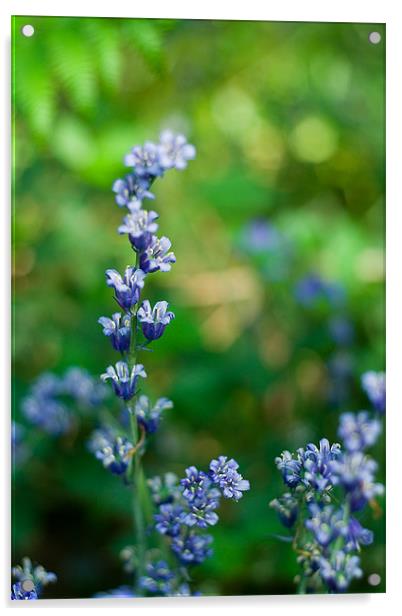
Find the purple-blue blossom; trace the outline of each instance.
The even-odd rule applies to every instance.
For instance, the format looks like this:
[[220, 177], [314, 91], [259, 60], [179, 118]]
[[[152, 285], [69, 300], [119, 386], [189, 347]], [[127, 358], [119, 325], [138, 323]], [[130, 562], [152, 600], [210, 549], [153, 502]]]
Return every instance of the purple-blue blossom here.
[[171, 570], [165, 560], [160, 560], [156, 562], [147, 564], [146, 569], [146, 575], [140, 578], [140, 585], [142, 589], [154, 594], [165, 596], [171, 595], [173, 588], [172, 584], [175, 578], [175, 574]]
[[316, 274], [312, 273], [299, 280], [295, 288], [295, 295], [298, 302], [305, 307], [310, 307], [319, 302], [326, 302], [333, 307], [339, 307], [344, 303], [345, 297], [345, 292], [342, 286], [336, 283], [326, 281]]
[[50, 434], [56, 436], [69, 432], [77, 420], [76, 409], [86, 411], [100, 405], [105, 398], [106, 394], [104, 386], [96, 382], [88, 372], [80, 368], [73, 367], [65, 372], [64, 377], [46, 373], [40, 376], [33, 384], [28, 395], [22, 402], [22, 411], [28, 421]]
[[136, 364], [130, 369], [128, 365], [125, 361], [118, 361], [115, 366], [109, 366], [101, 376], [102, 381], [110, 380], [115, 393], [119, 397], [126, 401], [130, 400], [135, 395], [138, 378], [146, 378], [147, 375], [142, 364]]
[[184, 509], [181, 505], [169, 503], [160, 505], [158, 513], [154, 515], [155, 525], [155, 529], [161, 534], [173, 537], [179, 535], [183, 525], [185, 522], [186, 513]]
[[18, 582], [12, 585], [11, 594], [11, 600], [38, 600], [38, 595], [34, 586], [33, 582], [28, 581], [24, 583]]
[[318, 559], [318, 568], [320, 576], [331, 592], [345, 592], [353, 579], [362, 577], [362, 571], [360, 565], [360, 561], [359, 556], [347, 554], [341, 550], [332, 554], [327, 558], [323, 556]]
[[42, 565], [33, 565], [32, 560], [26, 557], [22, 559], [22, 564], [12, 568], [12, 578], [17, 582], [12, 585], [11, 596], [11, 600], [37, 600], [41, 594], [43, 587], [48, 585], [57, 581], [57, 577], [55, 573], [47, 571]]
[[138, 423], [143, 426], [147, 433], [153, 433], [158, 429], [160, 422], [162, 413], [166, 410], [173, 408], [173, 403], [168, 399], [163, 397], [158, 399], [154, 405], [152, 405], [148, 397], [144, 395], [140, 395], [135, 404], [135, 413]]
[[145, 300], [138, 310], [137, 315], [138, 320], [141, 324], [144, 336], [150, 341], [156, 340], [162, 336], [167, 326], [175, 317], [174, 313], [168, 310], [168, 302], [162, 301], [157, 302], [153, 308], [148, 300]]
[[275, 463], [278, 469], [282, 474], [283, 479], [286, 484], [290, 487], [294, 487], [301, 482], [301, 474], [302, 466], [300, 460], [294, 457], [292, 453], [286, 450], [281, 453], [281, 455], [275, 458]]
[[375, 476], [378, 466], [375, 460], [370, 458], [360, 451], [356, 451], [349, 453], [345, 453], [338, 459], [331, 462], [331, 466], [332, 480], [334, 484], [342, 486], [345, 490], [351, 511], [357, 511], [363, 509], [368, 502], [378, 496], [383, 494], [384, 488], [382, 484], [375, 482]]
[[185, 523], [189, 526], [197, 526], [201, 528], [206, 528], [209, 526], [214, 526], [218, 521], [218, 515], [215, 511], [219, 506], [220, 491], [215, 488], [213, 483], [205, 472], [200, 471], [194, 466], [190, 466], [186, 471], [186, 477], [180, 481], [183, 489], [183, 496], [187, 502], [188, 508], [188, 512], [185, 518]]
[[191, 565], [200, 564], [212, 555], [211, 545], [214, 539], [209, 535], [202, 535], [191, 532], [185, 536], [178, 536], [173, 538], [171, 546], [172, 550], [183, 565]]
[[343, 520], [343, 509], [335, 509], [330, 504], [322, 507], [315, 503], [311, 503], [308, 507], [308, 517], [305, 522], [305, 526], [313, 535], [315, 539], [322, 547], [326, 547], [340, 535], [345, 524]]
[[158, 229], [158, 225], [156, 222], [158, 215], [155, 211], [148, 211], [140, 209], [132, 211], [124, 217], [123, 224], [119, 226], [118, 230], [120, 234], [128, 234], [129, 239], [132, 246], [136, 251], [144, 251], [152, 242], [153, 235]]
[[44, 397], [36, 397], [33, 395], [25, 398], [22, 402], [22, 411], [28, 421], [42, 429], [46, 432], [52, 435], [57, 436], [67, 433], [72, 427], [74, 423], [74, 418], [71, 412], [64, 403], [60, 402], [56, 399]]
[[136, 269], [135, 267], [127, 266], [123, 278], [117, 270], [111, 269], [106, 270], [106, 280], [107, 286], [112, 287], [115, 292], [115, 298], [117, 302], [123, 310], [128, 312], [139, 300], [141, 291], [144, 286], [145, 273], [140, 269]]
[[280, 522], [287, 528], [291, 528], [294, 524], [297, 518], [299, 511], [299, 506], [298, 501], [291, 493], [286, 493], [281, 496], [275, 499], [270, 502], [270, 507], [276, 511], [278, 515]]
[[232, 498], [237, 501], [243, 496], [243, 491], [246, 491], [250, 489], [250, 484], [248, 480], [243, 479], [242, 475], [237, 470], [239, 467], [238, 463], [233, 459], [228, 460], [227, 456], [219, 456], [218, 459], [215, 459], [210, 462], [209, 475], [214, 484], [216, 484], [221, 490], [225, 498]]
[[168, 472], [162, 476], [156, 476], [148, 480], [147, 482], [151, 492], [152, 499], [155, 505], [159, 506], [166, 503], [171, 503], [179, 498], [181, 494], [181, 491], [178, 478], [174, 473]]
[[361, 380], [362, 387], [374, 408], [380, 413], [384, 413], [386, 405], [386, 381], [384, 372], [380, 372], [368, 371], [362, 375]]
[[170, 130], [166, 130], [161, 133], [158, 151], [159, 155], [159, 163], [164, 170], [175, 168], [179, 170], [183, 170], [187, 167], [188, 161], [194, 159], [196, 155], [196, 150], [194, 146], [188, 143], [184, 135], [174, 133]]
[[331, 336], [335, 343], [341, 346], [345, 346], [349, 345], [353, 342], [354, 334], [354, 328], [352, 322], [348, 318], [344, 316], [337, 315], [332, 317], [329, 321], [328, 326], [329, 332]]
[[220, 492], [214, 486], [207, 474], [193, 466], [185, 470], [186, 477], [180, 481], [183, 491], [183, 497], [187, 502], [189, 510], [185, 518], [185, 524], [191, 527], [196, 526], [203, 528], [214, 525], [218, 522], [218, 516], [215, 511], [219, 505]]
[[145, 250], [140, 253], [140, 268], [146, 273], [150, 273], [158, 271], [167, 272], [171, 270], [171, 264], [176, 262], [176, 258], [173, 252], [170, 250], [171, 246], [171, 242], [167, 237], [163, 236], [160, 238], [154, 235]]
[[306, 487], [312, 488], [322, 492], [331, 486], [332, 482], [331, 469], [332, 471], [331, 463], [339, 458], [341, 454], [340, 445], [337, 443], [330, 445], [328, 439], [322, 438], [319, 443], [319, 447], [311, 443], [307, 445], [305, 449], [298, 450], [298, 454], [304, 470], [303, 483]]
[[154, 199], [154, 195], [148, 190], [150, 183], [146, 178], [139, 177], [133, 173], [126, 175], [124, 179], [117, 179], [114, 183], [112, 189], [115, 194], [115, 198], [116, 202], [119, 207], [126, 207], [130, 210], [136, 210], [141, 207], [143, 199]]
[[138, 177], [153, 178], [163, 175], [164, 169], [160, 162], [160, 151], [158, 145], [150, 141], [146, 141], [143, 146], [135, 145], [125, 157], [124, 162], [127, 167], [132, 167]]
[[290, 487], [295, 487], [301, 483], [304, 487], [322, 492], [331, 486], [331, 469], [330, 465], [331, 461], [337, 459], [340, 454], [340, 444], [335, 444], [331, 445], [327, 439], [321, 439], [318, 447], [311, 443], [307, 445], [305, 449], [301, 448], [298, 450], [296, 455], [286, 451], [282, 452], [281, 456], [276, 458], [275, 462], [279, 471], [281, 471], [284, 482]]
[[89, 450], [94, 454], [96, 458], [102, 462], [103, 466], [109, 470], [114, 474], [121, 475], [127, 470], [133, 445], [126, 437], [114, 434], [110, 429], [104, 428], [95, 431], [92, 435], [88, 444]]
[[376, 418], [371, 418], [367, 411], [361, 411], [355, 414], [353, 413], [343, 413], [340, 417], [338, 432], [339, 437], [342, 439], [345, 449], [349, 451], [356, 451], [363, 450], [375, 444], [380, 434], [382, 429], [380, 421]]
[[103, 333], [110, 338], [113, 348], [117, 351], [123, 353], [127, 352], [130, 348], [131, 334], [131, 315], [127, 314], [121, 315], [121, 313], [114, 313], [111, 318], [105, 317], [101, 317], [97, 320], [103, 328]]
[[11, 441], [12, 461], [12, 465], [13, 469], [17, 466], [21, 464], [26, 461], [29, 456], [29, 451], [25, 443], [26, 432], [26, 428], [20, 424], [12, 420], [11, 427]]
[[348, 523], [343, 527], [342, 532], [346, 542], [345, 547], [345, 551], [350, 552], [358, 550], [359, 552], [361, 544], [365, 546], [370, 545], [373, 541], [374, 535], [372, 531], [363, 527], [359, 521], [355, 517], [350, 517]]
[[205, 495], [208, 491], [211, 485], [211, 482], [207, 474], [202, 471], [200, 471], [194, 466], [190, 466], [185, 471], [186, 477], [180, 481], [184, 498], [190, 503], [196, 499], [204, 498]]
[[103, 385], [98, 383], [86, 370], [78, 367], [70, 367], [65, 373], [61, 380], [60, 388], [59, 392], [63, 397], [68, 396], [79, 406], [85, 409], [98, 406], [103, 402], [106, 397], [107, 393], [106, 389]]

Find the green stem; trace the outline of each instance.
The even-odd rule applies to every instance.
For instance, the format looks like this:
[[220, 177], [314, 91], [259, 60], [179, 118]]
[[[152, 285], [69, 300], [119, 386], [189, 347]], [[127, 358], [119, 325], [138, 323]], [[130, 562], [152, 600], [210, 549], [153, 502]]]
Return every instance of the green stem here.
[[[139, 586], [139, 581], [144, 572], [145, 567], [146, 545], [145, 525], [143, 508], [144, 494], [144, 489], [146, 485], [141, 459], [142, 455], [142, 447], [138, 447], [140, 448], [135, 452], [131, 467], [133, 487], [133, 516], [135, 529], [136, 557], [137, 563], [136, 570], [136, 576], [134, 586], [137, 596], [141, 596], [141, 590]], [[127, 359], [130, 372], [137, 361], [137, 313], [136, 308], [132, 308], [131, 340], [130, 349]], [[137, 421], [135, 413], [135, 395], [127, 408], [130, 414], [130, 422], [134, 448], [138, 445], [140, 438]], [[135, 267], [138, 268], [139, 256], [137, 252]]]
[[[143, 514], [141, 494], [143, 490], [144, 478], [141, 461], [141, 452], [137, 451], [134, 457], [132, 468], [133, 490], [133, 513], [135, 529], [136, 545], [136, 558], [137, 562], [136, 571], [135, 590], [137, 595], [140, 595], [141, 591], [139, 587], [139, 580], [144, 572], [146, 548], [145, 537], [145, 524]], [[134, 444], [138, 443], [138, 426], [135, 416], [132, 411], [130, 414], [130, 421]]]
[[305, 594], [306, 592], [306, 581], [304, 572], [301, 572], [300, 575], [300, 581], [299, 581], [297, 590], [297, 594]]

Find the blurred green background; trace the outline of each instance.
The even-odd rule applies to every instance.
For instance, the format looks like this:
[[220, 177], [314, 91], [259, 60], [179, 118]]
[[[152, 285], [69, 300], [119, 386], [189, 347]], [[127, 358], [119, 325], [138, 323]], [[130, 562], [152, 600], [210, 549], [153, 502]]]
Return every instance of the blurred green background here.
[[[377, 24], [286, 23], [34, 17], [14, 17], [13, 53], [14, 119], [14, 417], [24, 425], [20, 404], [34, 378], [45, 370], [61, 374], [72, 364], [98, 375], [116, 358], [96, 319], [115, 310], [110, 290], [105, 285], [104, 270], [109, 267], [121, 269], [133, 260], [127, 241], [115, 232], [122, 216], [110, 189], [114, 179], [126, 173], [121, 159], [133, 144], [157, 139], [160, 130], [167, 127], [184, 132], [197, 149], [197, 157], [182, 174], [174, 171], [155, 184], [155, 208], [160, 214], [160, 233], [171, 237], [177, 261], [171, 273], [152, 276], [146, 291], [151, 300], [168, 299], [177, 317], [164, 336], [145, 357], [148, 393], [171, 397], [174, 403], [145, 458], [148, 476], [172, 470], [180, 475], [190, 463], [205, 467], [211, 458], [222, 453], [236, 458], [253, 488], [236, 506], [225, 504], [219, 525], [213, 529], [216, 555], [194, 573], [203, 593], [238, 594], [294, 593], [297, 567], [291, 548], [274, 537], [283, 531], [268, 502], [283, 490], [273, 459], [285, 448], [294, 449], [324, 436], [335, 442], [339, 410], [358, 410], [368, 405], [359, 385], [361, 372], [384, 369], [384, 26]], [[45, 593], [53, 597], [86, 597], [129, 581], [119, 562], [119, 549], [132, 542], [130, 492], [86, 451], [87, 424], [72, 435], [52, 439], [29, 426], [30, 452], [25, 463], [15, 467], [13, 486], [13, 564], [26, 554], [57, 573], [60, 581]], [[356, 591], [384, 591], [384, 515], [375, 517], [369, 510], [364, 522], [375, 531], [376, 539], [362, 554], [365, 576], [350, 589]], [[297, 282], [311, 272], [344, 288], [344, 298], [337, 303], [319, 300], [304, 304], [294, 295]], [[330, 332], [333, 319], [346, 321], [352, 334], [339, 342]], [[384, 480], [384, 443], [374, 450]], [[22, 37], [21, 27], [28, 22], [36, 28], [33, 38]], [[374, 29], [383, 35], [380, 45], [369, 44], [368, 35]], [[366, 579], [377, 572], [383, 581], [374, 589]], [[266, 230], [262, 246], [252, 231], [258, 227]]]

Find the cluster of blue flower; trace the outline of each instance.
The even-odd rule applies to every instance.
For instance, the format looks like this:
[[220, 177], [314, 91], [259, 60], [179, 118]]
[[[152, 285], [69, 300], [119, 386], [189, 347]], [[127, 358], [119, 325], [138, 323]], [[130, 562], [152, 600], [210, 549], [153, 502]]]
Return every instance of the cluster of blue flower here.
[[11, 594], [11, 600], [37, 600], [40, 596], [44, 586], [57, 581], [57, 578], [55, 574], [51, 572], [47, 572], [44, 567], [40, 565], [34, 566], [29, 558], [24, 558], [21, 565], [12, 568], [12, 576], [15, 581], [12, 585]]
[[[166, 587], [158, 581], [179, 583], [180, 594], [183, 594], [183, 584], [191, 577], [185, 568], [201, 563], [212, 554], [212, 536], [203, 532], [218, 522], [219, 518], [216, 511], [219, 507], [221, 496], [238, 501], [244, 492], [250, 488], [249, 482], [239, 474], [237, 461], [222, 456], [210, 462], [208, 474], [192, 466], [186, 469], [184, 478], [179, 481], [175, 475], [167, 474], [164, 480], [158, 476], [149, 481], [153, 499], [157, 512], [154, 516], [154, 529], [169, 539], [170, 548], [177, 559], [180, 568], [173, 573], [169, 572], [169, 580], [159, 578], [159, 569], [149, 569], [147, 576], [141, 578], [141, 584], [144, 590], [151, 591], [157, 583], [157, 594], [167, 594], [171, 592], [170, 586]], [[163, 568], [167, 569], [166, 563], [162, 560]]]
[[347, 590], [352, 580], [363, 576], [358, 554], [360, 546], [372, 543], [373, 533], [362, 526], [357, 517], [369, 503], [373, 504], [376, 498], [383, 493], [383, 485], [374, 481], [378, 463], [366, 454], [366, 449], [375, 443], [382, 429], [378, 414], [385, 412], [385, 374], [370, 372], [362, 376], [362, 385], [374, 407], [374, 415], [364, 410], [357, 413], [343, 413], [340, 417], [338, 434], [343, 444], [330, 444], [327, 439], [322, 439], [318, 447], [312, 444], [298, 450], [295, 455], [285, 450], [275, 462], [289, 491], [271, 502], [271, 507], [276, 510], [283, 525], [293, 531], [293, 547], [296, 551], [301, 568], [299, 579], [300, 590], [304, 592], [316, 592], [325, 588], [330, 592], [343, 592]]
[[54, 436], [62, 435], [70, 431], [76, 420], [76, 410], [85, 412], [100, 406], [107, 395], [105, 387], [94, 380], [86, 370], [77, 367], [73, 367], [68, 369], [64, 375], [60, 377], [51, 373], [42, 374], [34, 383], [29, 394], [22, 402], [22, 410], [26, 419], [46, 432]]
[[[131, 172], [114, 183], [113, 188], [117, 205], [129, 210], [118, 229], [119, 234], [126, 234], [135, 255], [135, 264], [127, 266], [123, 275], [113, 269], [106, 270], [106, 284], [114, 290], [114, 298], [124, 313], [116, 312], [110, 317], [100, 317], [99, 322], [115, 350], [121, 354], [121, 359], [113, 366], [109, 366], [101, 377], [103, 382], [109, 381], [117, 398], [121, 399], [130, 417], [131, 435], [125, 432], [124, 426], [118, 429], [103, 425], [91, 435], [89, 448], [108, 470], [115, 474], [124, 475], [127, 484], [132, 483], [134, 488], [134, 514], [136, 526], [137, 542], [133, 555], [133, 569], [136, 574], [135, 594], [187, 596], [191, 594], [186, 566], [203, 562], [211, 553], [212, 537], [199, 531], [217, 523], [218, 517], [216, 510], [221, 496], [237, 500], [250, 485], [238, 472], [238, 463], [223, 456], [211, 462], [208, 474], [191, 467], [186, 470], [186, 477], [179, 483], [173, 475], [168, 475], [165, 482], [156, 477], [148, 484], [156, 510], [152, 523], [146, 527], [141, 509], [145, 509], [144, 484], [141, 458], [145, 450], [148, 435], [155, 433], [159, 426], [163, 413], [173, 406], [171, 401], [163, 397], [152, 403], [145, 394], [139, 395], [139, 380], [147, 377], [143, 364], [137, 362], [138, 353], [162, 336], [174, 317], [166, 301], [159, 301], [152, 307], [149, 301], [141, 297], [147, 276], [157, 271], [168, 272], [176, 259], [167, 236], [158, 237], [158, 213], [143, 208], [143, 200], [155, 199], [150, 189], [154, 181], [170, 169], [185, 169], [188, 161], [195, 157], [195, 149], [184, 137], [165, 130], [158, 144], [147, 142], [142, 146], [134, 146], [124, 159]], [[153, 529], [167, 538], [178, 565], [174, 570], [157, 554], [147, 551], [145, 544], [147, 532]], [[118, 589], [110, 592], [108, 596], [123, 592], [124, 596], [135, 596], [130, 591]]]

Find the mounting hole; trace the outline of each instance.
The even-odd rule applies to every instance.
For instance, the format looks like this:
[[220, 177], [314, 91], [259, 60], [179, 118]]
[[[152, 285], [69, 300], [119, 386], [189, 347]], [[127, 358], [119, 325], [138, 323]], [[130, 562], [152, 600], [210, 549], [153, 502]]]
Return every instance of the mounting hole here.
[[376, 45], [377, 43], [378, 45], [381, 41], [381, 34], [378, 32], [374, 31], [369, 34], [369, 42]]
[[27, 24], [22, 27], [22, 34], [26, 37], [31, 37], [34, 35], [35, 31], [34, 27], [32, 25], [28, 24]]
[[368, 578], [368, 583], [372, 586], [378, 586], [381, 582], [381, 578], [379, 574], [373, 573]]
[[26, 579], [22, 581], [21, 585], [24, 591], [26, 592], [30, 592], [34, 590], [35, 586], [32, 580], [28, 579]]

